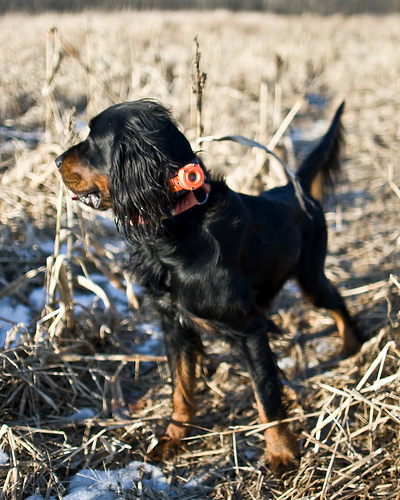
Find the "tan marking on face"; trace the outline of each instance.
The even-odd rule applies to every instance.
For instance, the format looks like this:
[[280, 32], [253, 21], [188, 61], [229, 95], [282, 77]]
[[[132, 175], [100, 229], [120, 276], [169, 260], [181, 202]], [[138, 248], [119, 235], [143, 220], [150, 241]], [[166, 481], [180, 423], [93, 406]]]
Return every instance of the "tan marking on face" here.
[[75, 151], [71, 151], [63, 160], [59, 170], [65, 184], [68, 189], [78, 196], [94, 192], [99, 192], [101, 198], [99, 210], [105, 210], [111, 207], [111, 198], [109, 190], [109, 175], [101, 174], [90, 168], [80, 159]]

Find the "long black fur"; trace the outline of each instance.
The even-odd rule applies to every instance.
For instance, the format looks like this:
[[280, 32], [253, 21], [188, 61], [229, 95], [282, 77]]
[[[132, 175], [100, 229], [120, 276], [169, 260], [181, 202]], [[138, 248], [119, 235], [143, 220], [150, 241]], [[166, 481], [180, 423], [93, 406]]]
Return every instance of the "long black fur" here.
[[[175, 176], [181, 166], [194, 160], [195, 156], [189, 143], [183, 134], [176, 134], [177, 129], [172, 117], [167, 109], [150, 100], [144, 100], [131, 103], [126, 103], [109, 108], [105, 113], [119, 116], [120, 122], [116, 139], [113, 143], [110, 176], [110, 190], [113, 202], [113, 209], [119, 229], [128, 241], [134, 242], [143, 233], [157, 232], [162, 227], [163, 219], [171, 217], [174, 198], [168, 186], [168, 180]], [[102, 113], [95, 120], [103, 120]], [[137, 224], [140, 217], [144, 224]]]
[[[67, 184], [73, 190], [71, 173], [84, 164], [93, 175], [108, 173], [112, 206], [118, 229], [131, 245], [133, 273], [146, 290], [161, 315], [172, 376], [183, 386], [184, 379], [193, 377], [197, 355], [202, 351], [201, 334], [204, 328], [228, 340], [239, 349], [251, 375], [262, 419], [268, 421], [285, 416], [276, 366], [268, 343], [268, 332], [275, 329], [265, 310], [289, 277], [296, 278], [305, 294], [315, 305], [338, 312], [341, 320], [356, 335], [354, 351], [362, 341], [339, 294], [324, 274], [327, 234], [323, 211], [319, 199], [308, 205], [308, 216], [302, 211], [291, 183], [254, 197], [234, 192], [221, 180], [215, 179], [205, 170], [207, 183], [210, 187], [209, 199], [173, 217], [173, 208], [185, 192], [171, 193], [168, 183], [182, 166], [193, 161], [196, 156], [187, 140], [175, 124], [168, 110], [154, 101], [144, 100], [112, 106], [92, 120], [89, 138], [65, 153], [56, 161]], [[339, 170], [339, 160], [343, 137], [340, 119], [345, 105], [341, 105], [328, 131], [319, 144], [304, 160], [297, 173], [306, 195], [310, 198], [313, 184], [328, 185]], [[272, 461], [286, 463], [295, 453], [286, 430], [282, 426], [278, 432], [279, 439], [269, 431], [265, 434]], [[189, 382], [180, 390], [183, 410], [194, 407]], [[78, 159], [76, 168], [67, 162], [68, 157]], [[182, 365], [186, 371], [186, 376], [179, 375]], [[96, 161], [96, 148], [100, 150]]]

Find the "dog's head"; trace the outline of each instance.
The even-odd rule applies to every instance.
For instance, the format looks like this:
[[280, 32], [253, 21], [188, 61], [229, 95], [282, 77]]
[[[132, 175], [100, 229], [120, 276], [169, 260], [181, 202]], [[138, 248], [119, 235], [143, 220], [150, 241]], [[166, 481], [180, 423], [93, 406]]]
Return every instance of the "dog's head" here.
[[163, 219], [170, 217], [177, 197], [182, 193], [174, 193], [170, 182], [177, 174], [180, 168], [194, 161], [195, 155], [189, 143], [183, 134], [177, 128], [168, 110], [151, 99], [113, 105], [94, 118], [89, 123], [90, 133], [85, 140], [69, 149], [55, 160], [66, 186], [73, 194], [73, 198], [77, 199], [91, 207], [101, 210], [112, 208], [119, 228], [127, 238], [134, 227], [140, 226], [157, 228]]

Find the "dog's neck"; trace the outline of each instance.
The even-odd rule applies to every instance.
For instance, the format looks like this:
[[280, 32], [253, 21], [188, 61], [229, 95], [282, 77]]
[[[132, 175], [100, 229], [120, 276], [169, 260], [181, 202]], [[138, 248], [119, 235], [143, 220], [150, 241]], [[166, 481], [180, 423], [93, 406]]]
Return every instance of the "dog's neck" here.
[[175, 216], [190, 209], [198, 205], [202, 205], [207, 202], [210, 191], [210, 184], [206, 183], [203, 183], [201, 188], [204, 192], [204, 198], [201, 202], [197, 198], [194, 191], [190, 191], [184, 196], [179, 199], [175, 205], [172, 214]]
[[[200, 201], [197, 198], [194, 191], [190, 191], [184, 196], [179, 199], [172, 210], [172, 215], [175, 216], [180, 214], [198, 205], [202, 205], [206, 203], [211, 189], [211, 185], [207, 183], [203, 183], [200, 189], [204, 190], [204, 199]], [[138, 224], [143, 224], [143, 219], [140, 214], [138, 217]], [[130, 223], [133, 227], [134, 224], [132, 219]]]

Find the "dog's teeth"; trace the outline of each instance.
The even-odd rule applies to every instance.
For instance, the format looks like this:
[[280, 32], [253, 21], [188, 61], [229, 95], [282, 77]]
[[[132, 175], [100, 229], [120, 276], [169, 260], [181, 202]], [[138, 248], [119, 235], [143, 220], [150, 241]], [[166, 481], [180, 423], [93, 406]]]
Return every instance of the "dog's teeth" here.
[[99, 194], [95, 194], [93, 193], [89, 195], [93, 206], [95, 209], [99, 208], [101, 200]]

